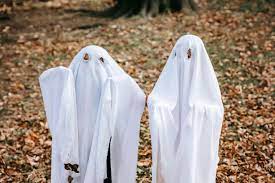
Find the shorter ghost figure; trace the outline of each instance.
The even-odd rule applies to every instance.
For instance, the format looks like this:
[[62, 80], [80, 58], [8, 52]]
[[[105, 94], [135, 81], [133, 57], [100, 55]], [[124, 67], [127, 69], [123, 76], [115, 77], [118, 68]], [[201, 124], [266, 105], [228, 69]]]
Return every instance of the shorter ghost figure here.
[[153, 183], [215, 183], [217, 165], [219, 160], [218, 153], [219, 141], [224, 111], [219, 86], [212, 65], [202, 41], [199, 37], [192, 35], [187, 35], [180, 38], [175, 45], [163, 70], [153, 90], [148, 98], [148, 102], [152, 144], [152, 150], [153, 162], [152, 173]]
[[[52, 158], [51, 183], [58, 183], [73, 182], [78, 183], [102, 183], [106, 181], [112, 180], [112, 183], [135, 183], [136, 174], [140, 120], [144, 109], [145, 101], [145, 95], [132, 78], [126, 74], [103, 48], [92, 45], [84, 48], [75, 56], [69, 68], [61, 67], [53, 68], [46, 71], [39, 78], [45, 109], [50, 131], [52, 136]], [[110, 163], [106, 163], [108, 154]], [[107, 173], [107, 166], [112, 171]]]

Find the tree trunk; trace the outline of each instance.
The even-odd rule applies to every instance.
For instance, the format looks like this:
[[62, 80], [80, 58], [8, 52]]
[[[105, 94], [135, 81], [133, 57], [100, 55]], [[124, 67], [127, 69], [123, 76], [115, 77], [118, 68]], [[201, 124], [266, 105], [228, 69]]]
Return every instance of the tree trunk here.
[[179, 11], [185, 8], [193, 10], [196, 10], [196, 3], [192, 0], [116, 0], [116, 5], [103, 13], [105, 13], [105, 15], [111, 16], [115, 18], [117, 17], [124, 16], [128, 17], [134, 15], [140, 14], [144, 16], [155, 16], [160, 13], [167, 11]]

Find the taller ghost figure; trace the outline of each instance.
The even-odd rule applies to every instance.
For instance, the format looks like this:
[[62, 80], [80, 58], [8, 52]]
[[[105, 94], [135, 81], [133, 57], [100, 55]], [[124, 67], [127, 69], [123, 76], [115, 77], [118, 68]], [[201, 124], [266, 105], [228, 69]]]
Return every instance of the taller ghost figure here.
[[150, 123], [152, 143], [153, 166], [152, 169], [153, 183], [214, 183], [216, 176], [216, 170], [219, 159], [218, 154], [219, 141], [224, 111], [219, 86], [212, 65], [202, 41], [199, 37], [192, 35], [185, 35], [179, 39], [174, 47], [164, 68], [153, 90], [149, 96], [148, 101]]
[[[39, 78], [47, 118], [52, 136], [52, 160], [51, 183], [58, 183], [73, 182], [78, 183], [103, 183], [107, 177], [111, 177], [113, 183], [135, 183], [136, 173], [140, 120], [144, 109], [145, 101], [145, 95], [132, 78], [123, 71], [110, 56], [105, 49], [92, 45], [84, 48], [75, 56], [69, 68], [61, 67], [53, 68], [46, 71]], [[110, 153], [110, 164], [107, 162], [108, 148]], [[106, 172], [109, 164], [108, 171], [110, 168], [112, 172]]]

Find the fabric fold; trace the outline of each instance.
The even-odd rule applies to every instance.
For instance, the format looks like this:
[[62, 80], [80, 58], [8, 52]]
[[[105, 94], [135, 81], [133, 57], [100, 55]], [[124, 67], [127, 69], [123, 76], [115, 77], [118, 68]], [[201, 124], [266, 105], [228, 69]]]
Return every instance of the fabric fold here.
[[[139, 131], [139, 123], [143, 110], [145, 101], [144, 100], [145, 97], [141, 90], [137, 90], [136, 85], [131, 78], [125, 75], [120, 76], [116, 76], [108, 79], [104, 88], [104, 93], [100, 103], [101, 103], [99, 117], [97, 121], [98, 131], [97, 129], [94, 140], [92, 144], [89, 164], [87, 169], [96, 171], [90, 171], [85, 177], [85, 182], [93, 182], [98, 183], [103, 182], [105, 177], [106, 167], [107, 152], [110, 138], [112, 138], [110, 147], [111, 157], [112, 182], [117, 183], [122, 182], [135, 182], [135, 178], [137, 162]], [[107, 96], [111, 96], [111, 102], [106, 102]], [[109, 111], [110, 116], [107, 115], [106, 111]], [[124, 115], [126, 111], [128, 115]], [[102, 120], [103, 117], [107, 120]]]

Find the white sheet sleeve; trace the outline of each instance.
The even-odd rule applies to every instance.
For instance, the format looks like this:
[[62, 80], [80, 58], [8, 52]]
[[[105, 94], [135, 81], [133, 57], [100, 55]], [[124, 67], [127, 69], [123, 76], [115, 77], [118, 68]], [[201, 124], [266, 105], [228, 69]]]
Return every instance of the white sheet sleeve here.
[[208, 105], [200, 104], [196, 104], [191, 107], [189, 112], [185, 119], [183, 120], [183, 124], [181, 128], [181, 141], [177, 149], [177, 159], [185, 162], [185, 166], [181, 166], [182, 177], [185, 177], [185, 181], [188, 182], [195, 183], [200, 182], [211, 183], [215, 182], [216, 172], [217, 165], [219, 160], [218, 156], [219, 140], [221, 129], [223, 114], [223, 109], [219, 106]]
[[79, 176], [79, 165], [78, 142], [78, 135], [76, 106], [75, 93], [74, 80], [72, 72], [68, 69], [64, 67], [56, 67], [43, 72], [39, 79], [41, 89], [46, 113], [50, 131], [52, 136], [53, 142], [53, 152], [59, 153], [59, 157], [64, 165], [60, 165], [67, 171], [68, 176], [75, 177]]
[[136, 175], [137, 165], [138, 151], [139, 137], [140, 123], [141, 117], [143, 113], [145, 104], [145, 95], [132, 78], [128, 76], [124, 76], [122, 77], [118, 77], [113, 79], [112, 87], [113, 89], [112, 97], [113, 99], [112, 103], [113, 107], [113, 118], [114, 120], [112, 126], [113, 132], [111, 144], [111, 157], [112, 179], [112, 183], [132, 183], [136, 182]]
[[152, 158], [153, 162], [152, 169], [152, 183], [162, 183], [166, 182], [167, 178], [171, 175], [175, 170], [168, 168], [167, 162], [171, 163], [171, 160], [175, 158], [174, 153], [174, 146], [176, 138], [177, 130], [178, 130], [174, 124], [174, 119], [172, 113], [172, 111], [170, 107], [160, 102], [152, 102], [152, 100], [149, 100], [148, 105], [149, 114], [150, 122], [151, 140], [152, 146]]

